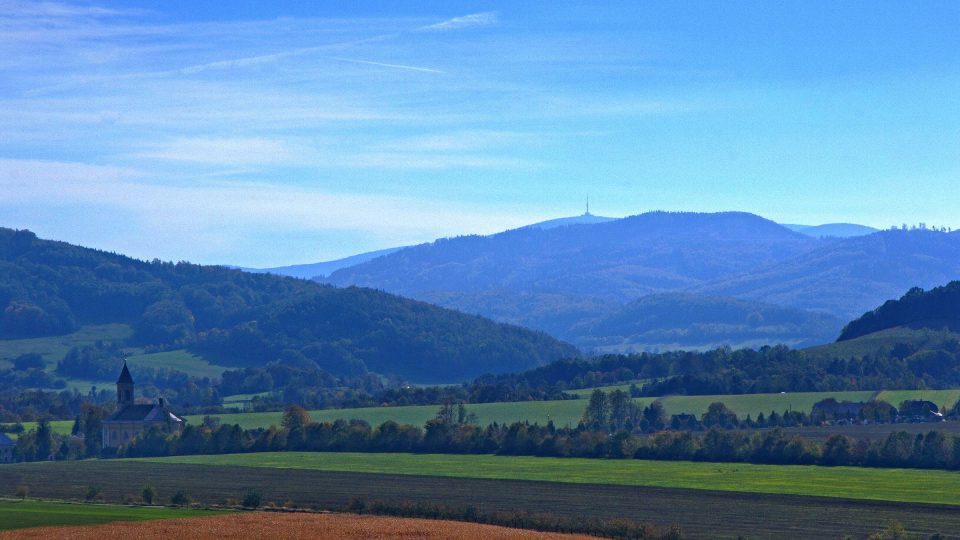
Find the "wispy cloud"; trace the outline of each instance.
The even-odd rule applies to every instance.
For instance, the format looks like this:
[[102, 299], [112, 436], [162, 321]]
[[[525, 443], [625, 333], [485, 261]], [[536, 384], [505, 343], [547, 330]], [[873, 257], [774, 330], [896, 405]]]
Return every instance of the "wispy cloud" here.
[[[175, 185], [147, 181], [139, 171], [81, 163], [2, 159], [0, 163], [0, 189], [5, 195], [0, 202], [0, 216], [18, 207], [40, 200], [71, 212], [78, 211], [86, 216], [87, 225], [114, 224], [103, 228], [105, 238], [100, 240], [108, 245], [135, 240], [138, 235], [153, 239], [149, 245], [125, 246], [133, 255], [177, 260], [186, 257], [203, 262], [218, 262], [209, 258], [212, 247], [201, 242], [222, 242], [225, 252], [233, 253], [253, 249], [257, 242], [251, 235], [287, 231], [290, 243], [297, 237], [322, 238], [324, 232], [354, 230], [395, 242], [413, 242], [444, 235], [447, 230], [487, 233], [522, 224], [523, 218], [474, 204], [456, 203], [421, 197], [406, 197], [330, 191], [275, 182], [252, 182], [208, 181]], [[235, 256], [230, 262], [264, 264], [272, 255], [253, 255]], [[117, 215], [128, 221], [115, 234], [106, 233], [114, 229]], [[338, 255], [350, 255], [356, 247], [344, 246]], [[5, 225], [36, 226], [30, 223]], [[272, 259], [276, 264], [287, 261]]]
[[264, 165], [289, 163], [295, 156], [295, 151], [281, 140], [262, 138], [220, 138], [200, 137], [198, 138], [179, 138], [163, 144], [157, 144], [151, 149], [135, 154], [134, 157], [140, 158], [234, 166], [256, 164]]
[[337, 57], [330, 57], [334, 60], [350, 63], [369, 65], [388, 68], [406, 70], [430, 73], [445, 73], [441, 70], [416, 66], [386, 63], [362, 60]]
[[437, 23], [421, 27], [417, 30], [428, 32], [433, 31], [438, 32], [455, 30], [472, 27], [495, 25], [498, 21], [498, 12], [482, 12], [453, 18]]
[[69, 17], [86, 16], [99, 17], [142, 14], [142, 10], [118, 10], [89, 5], [79, 5], [54, 2], [11, 0], [1, 0], [0, 5], [0, 12], [5, 17]]

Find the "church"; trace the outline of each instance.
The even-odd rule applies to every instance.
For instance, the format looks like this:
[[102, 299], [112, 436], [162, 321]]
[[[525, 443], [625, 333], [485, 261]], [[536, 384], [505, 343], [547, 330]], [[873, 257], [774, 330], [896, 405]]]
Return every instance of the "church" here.
[[159, 398], [156, 404], [136, 404], [134, 398], [134, 382], [125, 361], [122, 370], [117, 382], [117, 410], [102, 421], [102, 440], [103, 448], [118, 447], [127, 443], [134, 438], [148, 432], [154, 428], [158, 428], [165, 433], [182, 432], [184, 425], [184, 420], [173, 413], [166, 407], [163, 398]]

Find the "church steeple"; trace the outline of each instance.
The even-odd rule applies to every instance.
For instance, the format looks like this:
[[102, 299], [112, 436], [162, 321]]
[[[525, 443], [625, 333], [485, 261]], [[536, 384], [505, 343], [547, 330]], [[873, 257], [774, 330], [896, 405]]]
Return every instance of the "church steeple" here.
[[117, 403], [122, 406], [134, 403], [134, 382], [127, 366], [126, 361], [125, 361], [120, 375], [117, 381]]

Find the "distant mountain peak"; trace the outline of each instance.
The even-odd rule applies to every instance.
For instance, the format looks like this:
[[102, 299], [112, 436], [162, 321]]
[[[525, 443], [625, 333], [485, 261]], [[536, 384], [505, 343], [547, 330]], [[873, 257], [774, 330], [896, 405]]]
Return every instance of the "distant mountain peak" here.
[[783, 226], [796, 232], [817, 238], [822, 237], [851, 238], [851, 237], [864, 236], [879, 232], [879, 229], [862, 225], [850, 223], [827, 223], [829, 224], [815, 225], [783, 224]]
[[573, 225], [590, 225], [609, 222], [619, 219], [610, 217], [599, 216], [589, 213], [589, 207], [584, 214], [577, 216], [558, 218], [540, 222], [521, 227], [521, 229], [539, 229], [543, 230]]

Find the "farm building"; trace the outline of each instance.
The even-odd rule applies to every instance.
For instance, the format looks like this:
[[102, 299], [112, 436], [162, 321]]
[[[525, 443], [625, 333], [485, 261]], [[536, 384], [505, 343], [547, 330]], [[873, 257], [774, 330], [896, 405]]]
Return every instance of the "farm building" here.
[[0, 433], [0, 464], [5, 463], [12, 463], [14, 458], [13, 453], [14, 453], [15, 443], [7, 436], [3, 433]]
[[834, 398], [831, 397], [818, 402], [813, 405], [811, 413], [815, 418], [824, 419], [857, 419], [866, 404], [862, 402], [855, 402], [845, 401], [839, 402]]
[[901, 403], [899, 410], [899, 417], [901, 421], [925, 422], [934, 421], [944, 421], [943, 415], [935, 403], [923, 400], [908, 400]]
[[118, 447], [127, 443], [134, 438], [156, 428], [168, 433], [182, 431], [185, 421], [170, 411], [161, 397], [156, 404], [135, 404], [134, 394], [135, 384], [125, 362], [117, 382], [117, 410], [104, 420], [102, 435], [104, 448]]

